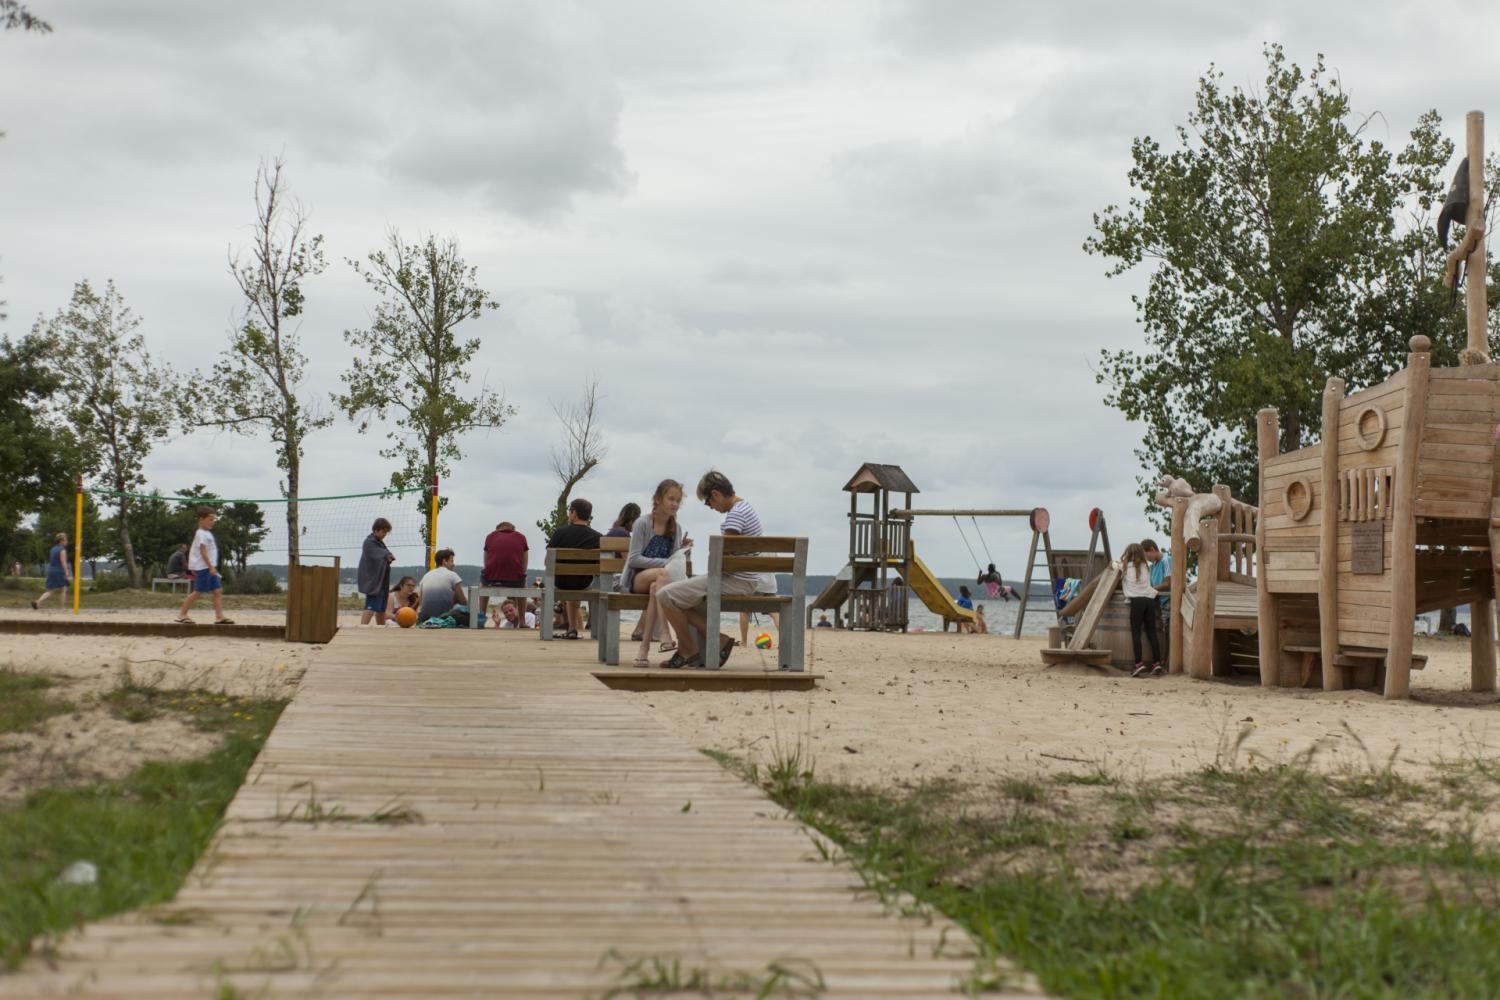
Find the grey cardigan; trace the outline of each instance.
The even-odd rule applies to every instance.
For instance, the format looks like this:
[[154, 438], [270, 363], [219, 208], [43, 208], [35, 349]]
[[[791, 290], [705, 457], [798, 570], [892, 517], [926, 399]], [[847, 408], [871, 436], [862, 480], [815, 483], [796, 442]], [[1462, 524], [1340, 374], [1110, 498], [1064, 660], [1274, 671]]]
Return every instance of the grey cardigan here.
[[[644, 550], [654, 534], [652, 515], [648, 512], [642, 514], [636, 521], [631, 533], [626, 564], [623, 572], [618, 577], [616, 591], [630, 593], [635, 575], [642, 570], [666, 566], [667, 558], [650, 558], [643, 555]], [[679, 519], [671, 552], [674, 554], [682, 548], [685, 532]]]

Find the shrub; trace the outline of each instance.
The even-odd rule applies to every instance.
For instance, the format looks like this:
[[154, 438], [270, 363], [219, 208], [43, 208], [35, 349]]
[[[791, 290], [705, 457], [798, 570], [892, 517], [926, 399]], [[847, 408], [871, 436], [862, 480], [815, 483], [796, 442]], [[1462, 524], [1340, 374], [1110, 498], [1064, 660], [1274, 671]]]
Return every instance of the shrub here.
[[[19, 577], [7, 577], [0, 577], [0, 590], [6, 590], [15, 591], [25, 589], [29, 589], [23, 583], [23, 579]], [[26, 581], [24, 583], [29, 585], [31, 581]]]
[[97, 574], [93, 579], [91, 590], [95, 593], [105, 593], [127, 589], [131, 586], [128, 574], [114, 572]]
[[224, 593], [243, 595], [259, 595], [279, 593], [281, 588], [273, 573], [267, 570], [255, 569], [233, 574], [225, 578]]

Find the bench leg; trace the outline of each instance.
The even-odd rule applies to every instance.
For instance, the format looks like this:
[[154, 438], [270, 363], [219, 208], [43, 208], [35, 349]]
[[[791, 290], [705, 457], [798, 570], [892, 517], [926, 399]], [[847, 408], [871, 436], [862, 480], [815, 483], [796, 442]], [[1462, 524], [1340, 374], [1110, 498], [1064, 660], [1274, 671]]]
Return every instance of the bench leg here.
[[555, 590], [549, 581], [544, 585], [541, 605], [538, 610], [541, 619], [539, 623], [540, 627], [540, 640], [549, 641], [553, 639], [553, 607], [556, 602], [555, 597]]

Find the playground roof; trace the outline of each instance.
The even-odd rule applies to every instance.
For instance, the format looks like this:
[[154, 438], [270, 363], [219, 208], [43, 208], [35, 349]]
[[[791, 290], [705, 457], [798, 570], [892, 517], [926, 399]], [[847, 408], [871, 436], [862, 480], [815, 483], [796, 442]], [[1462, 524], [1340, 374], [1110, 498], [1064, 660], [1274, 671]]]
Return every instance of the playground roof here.
[[850, 492], [872, 492], [877, 489], [905, 493], [919, 493], [919, 489], [898, 465], [871, 463], [865, 463], [856, 472], [843, 489]]

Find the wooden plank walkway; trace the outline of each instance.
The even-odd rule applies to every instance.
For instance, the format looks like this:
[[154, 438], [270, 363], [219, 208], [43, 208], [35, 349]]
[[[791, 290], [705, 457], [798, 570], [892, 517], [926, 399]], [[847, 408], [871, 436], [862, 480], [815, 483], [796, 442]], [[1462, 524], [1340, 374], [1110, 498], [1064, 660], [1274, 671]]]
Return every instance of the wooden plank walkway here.
[[[227, 984], [253, 997], [597, 996], [625, 982], [610, 955], [726, 974], [762, 972], [777, 959], [821, 974], [827, 991], [792, 995], [950, 997], [974, 968], [966, 936], [939, 916], [930, 922], [889, 913], [848, 866], [822, 861], [809, 835], [759, 792], [676, 738], [653, 718], [593, 678], [594, 648], [590, 643], [540, 643], [530, 635], [347, 629], [319, 656], [228, 811], [224, 827], [172, 904], [90, 926], [62, 942], [55, 972], [33, 961], [17, 976], [0, 976], [0, 994], [204, 999]], [[420, 823], [370, 822], [403, 810], [420, 813]]]

